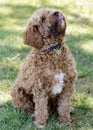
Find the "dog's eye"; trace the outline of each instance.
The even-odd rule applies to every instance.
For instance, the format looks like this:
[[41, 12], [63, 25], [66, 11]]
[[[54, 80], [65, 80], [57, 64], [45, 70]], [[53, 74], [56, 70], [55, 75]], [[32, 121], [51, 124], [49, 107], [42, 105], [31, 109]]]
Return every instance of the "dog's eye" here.
[[34, 25], [34, 27], [37, 31], [38, 29], [38, 25]]
[[45, 24], [46, 19], [44, 16], [42, 19], [43, 24], [44, 22]]

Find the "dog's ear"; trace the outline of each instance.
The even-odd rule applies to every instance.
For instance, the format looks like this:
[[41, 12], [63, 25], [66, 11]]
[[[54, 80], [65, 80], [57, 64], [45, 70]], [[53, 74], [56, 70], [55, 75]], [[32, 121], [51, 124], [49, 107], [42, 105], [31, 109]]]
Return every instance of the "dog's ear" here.
[[24, 44], [26, 44], [33, 47], [38, 49], [42, 48], [43, 44], [43, 39], [41, 34], [40, 33], [37, 25], [33, 25], [35, 26], [28, 27], [26, 31], [24, 32], [23, 36]]

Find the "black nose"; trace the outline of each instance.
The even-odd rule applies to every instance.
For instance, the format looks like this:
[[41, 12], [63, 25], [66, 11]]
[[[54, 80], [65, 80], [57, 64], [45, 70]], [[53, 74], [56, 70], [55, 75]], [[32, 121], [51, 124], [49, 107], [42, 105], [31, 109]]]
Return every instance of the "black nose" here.
[[57, 11], [52, 14], [55, 16], [59, 16], [59, 12]]

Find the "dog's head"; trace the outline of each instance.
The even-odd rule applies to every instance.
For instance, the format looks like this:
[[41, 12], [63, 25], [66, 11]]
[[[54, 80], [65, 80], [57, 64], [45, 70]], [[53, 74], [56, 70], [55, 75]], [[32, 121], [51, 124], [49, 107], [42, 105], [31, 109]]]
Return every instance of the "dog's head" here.
[[39, 10], [35, 13], [33, 15], [29, 20], [27, 26], [27, 27], [24, 33], [24, 43], [38, 49], [41, 49], [45, 44], [44, 40], [48, 39], [48, 41], [53, 41], [57, 39], [63, 39], [63, 38], [65, 34], [66, 25], [65, 18], [61, 13], [57, 11], [53, 11], [48, 9], [41, 9]]

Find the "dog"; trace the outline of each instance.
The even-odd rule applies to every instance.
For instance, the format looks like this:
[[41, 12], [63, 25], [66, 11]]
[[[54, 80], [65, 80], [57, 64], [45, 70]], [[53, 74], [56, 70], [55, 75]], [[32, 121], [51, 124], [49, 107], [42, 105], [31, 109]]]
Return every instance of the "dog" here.
[[70, 114], [71, 110], [71, 98], [75, 90], [75, 84], [77, 77], [77, 72], [76, 68], [75, 61], [68, 47], [65, 45], [64, 40], [65, 33], [66, 29], [66, 21], [64, 15], [58, 11], [54, 11], [49, 9], [43, 9], [45, 8], [37, 10], [28, 21], [27, 26], [23, 34], [24, 44], [28, 45], [32, 47], [31, 53], [27, 56], [23, 63], [22, 67], [15, 83], [11, 89], [11, 93], [13, 105], [17, 108], [25, 110], [29, 113], [33, 114], [34, 113], [35, 122], [36, 127], [41, 128], [45, 127], [48, 118], [48, 114], [50, 110], [56, 110], [58, 113], [60, 122], [67, 123], [67, 124], [71, 122]]

